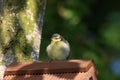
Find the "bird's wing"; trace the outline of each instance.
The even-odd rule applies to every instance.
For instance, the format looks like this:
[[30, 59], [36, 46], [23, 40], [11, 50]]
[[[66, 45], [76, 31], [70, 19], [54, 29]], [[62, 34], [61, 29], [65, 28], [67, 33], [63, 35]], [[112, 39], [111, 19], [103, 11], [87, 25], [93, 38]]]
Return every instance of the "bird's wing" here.
[[51, 48], [49, 44], [46, 49], [47, 54], [49, 51], [50, 53], [50, 48]]
[[63, 42], [61, 47], [61, 51], [65, 54], [66, 54], [66, 58], [67, 60], [70, 55], [70, 47], [68, 42], [66, 43], [67, 42]]

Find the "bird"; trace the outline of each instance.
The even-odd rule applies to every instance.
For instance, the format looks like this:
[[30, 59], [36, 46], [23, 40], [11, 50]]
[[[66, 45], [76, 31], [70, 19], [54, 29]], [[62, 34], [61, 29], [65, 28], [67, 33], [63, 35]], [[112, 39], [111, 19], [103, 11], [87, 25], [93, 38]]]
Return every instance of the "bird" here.
[[49, 62], [53, 61], [54, 60], [68, 60], [70, 55], [70, 46], [67, 40], [64, 39], [60, 34], [56, 33], [54, 34], [53, 34], [51, 38], [51, 42], [47, 47], [46, 49], [48, 57], [50, 58]]

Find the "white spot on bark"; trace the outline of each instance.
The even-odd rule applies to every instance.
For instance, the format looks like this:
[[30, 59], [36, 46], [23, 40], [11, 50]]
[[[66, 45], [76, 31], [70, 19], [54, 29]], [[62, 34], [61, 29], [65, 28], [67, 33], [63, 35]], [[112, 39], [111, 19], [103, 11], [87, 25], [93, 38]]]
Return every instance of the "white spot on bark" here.
[[10, 27], [13, 33], [14, 31], [15, 33], [15, 28], [10, 26]]
[[33, 22], [34, 19], [32, 15], [30, 18]]
[[12, 16], [12, 14], [9, 15]]
[[16, 14], [14, 13], [12, 13], [12, 16], [16, 16]]
[[30, 34], [26, 35], [26, 38], [30, 44], [31, 40], [32, 42], [32, 36], [33, 35]]
[[27, 0], [27, 4], [30, 4], [29, 0], [28, 2]]
[[29, 22], [27, 22], [27, 25], [29, 25]]
[[4, 74], [6, 67], [5, 65], [0, 65], [0, 80], [3, 80]]
[[6, 24], [6, 20], [3, 20], [3, 24]]
[[32, 11], [30, 9], [26, 9], [26, 13], [32, 15], [33, 15]]

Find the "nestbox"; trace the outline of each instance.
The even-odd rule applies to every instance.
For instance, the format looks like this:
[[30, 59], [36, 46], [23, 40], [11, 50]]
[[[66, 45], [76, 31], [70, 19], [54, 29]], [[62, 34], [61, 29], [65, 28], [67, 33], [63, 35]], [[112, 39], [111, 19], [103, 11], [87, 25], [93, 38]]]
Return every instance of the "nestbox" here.
[[18, 63], [14, 63], [7, 67], [6, 71], [5, 72], [4, 79], [7, 80], [97, 80], [96, 76], [97, 72], [94, 64], [92, 60], [69, 60], [67, 61], [54, 61], [50, 63], [46, 62], [26, 62]]

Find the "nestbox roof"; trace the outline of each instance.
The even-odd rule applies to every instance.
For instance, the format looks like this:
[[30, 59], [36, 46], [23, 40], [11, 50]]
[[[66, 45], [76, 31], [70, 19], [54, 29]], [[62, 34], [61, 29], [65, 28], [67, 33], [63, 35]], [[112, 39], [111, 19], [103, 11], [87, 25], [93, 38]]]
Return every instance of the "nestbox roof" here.
[[66, 61], [54, 61], [50, 63], [46, 62], [30, 62], [14, 63], [12, 64], [6, 69], [4, 79], [7, 80], [97, 80], [96, 77], [96, 69], [92, 60], [70, 60]]

